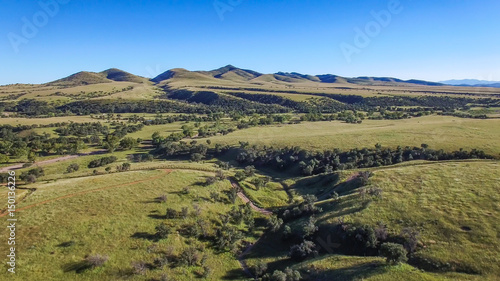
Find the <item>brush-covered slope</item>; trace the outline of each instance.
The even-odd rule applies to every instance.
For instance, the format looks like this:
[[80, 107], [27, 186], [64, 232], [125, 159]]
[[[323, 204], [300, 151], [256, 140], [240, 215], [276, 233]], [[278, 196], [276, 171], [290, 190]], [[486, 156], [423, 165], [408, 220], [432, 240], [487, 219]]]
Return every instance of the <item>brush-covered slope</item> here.
[[109, 83], [113, 82], [113, 81], [98, 73], [82, 71], [61, 79], [48, 83], [46, 85], [54, 86], [73, 87], [85, 85], [105, 83]]

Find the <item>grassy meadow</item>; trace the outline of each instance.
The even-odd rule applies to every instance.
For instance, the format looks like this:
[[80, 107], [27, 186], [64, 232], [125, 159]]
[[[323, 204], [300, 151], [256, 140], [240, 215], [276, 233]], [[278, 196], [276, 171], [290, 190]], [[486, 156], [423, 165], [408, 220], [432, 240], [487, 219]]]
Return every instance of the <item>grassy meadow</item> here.
[[434, 149], [455, 150], [462, 148], [470, 150], [474, 148], [481, 149], [488, 153], [498, 156], [500, 152], [500, 143], [493, 140], [500, 139], [500, 119], [477, 120], [443, 116], [428, 116], [424, 117], [401, 120], [364, 120], [362, 124], [349, 124], [337, 121], [327, 122], [306, 122], [301, 124], [257, 127], [237, 131], [226, 136], [219, 136], [210, 138], [213, 143], [220, 143], [236, 145], [241, 141], [246, 141], [252, 144], [280, 146], [299, 146], [305, 149], [319, 150], [336, 148], [345, 149], [371, 147], [378, 143], [386, 147], [409, 146], [419, 146], [424, 142]]
[[[193, 214], [186, 219], [163, 220], [167, 206], [178, 209], [185, 206], [193, 213], [193, 204], [198, 205], [202, 213], [202, 217], [210, 220], [217, 217], [219, 213], [229, 210], [231, 205], [211, 202], [208, 198], [210, 192], [222, 192], [230, 188], [228, 180], [208, 187], [196, 184], [210, 173], [178, 170], [169, 173], [164, 170], [140, 171], [71, 179], [65, 179], [33, 185], [37, 190], [18, 205], [19, 226], [17, 240], [22, 242], [18, 247], [18, 253], [23, 253], [18, 265], [19, 270], [13, 280], [27, 280], [22, 276], [30, 276], [30, 280], [149, 280], [160, 277], [163, 273], [173, 277], [177, 280], [192, 280], [197, 278], [200, 268], [195, 266], [171, 268], [167, 266], [161, 270], [148, 271], [145, 275], [132, 275], [131, 263], [137, 261], [152, 263], [154, 258], [169, 247], [176, 253], [189, 246], [203, 247], [207, 258], [206, 264], [214, 270], [207, 280], [222, 280], [231, 272], [238, 272], [239, 264], [231, 253], [215, 253], [202, 243], [184, 237], [175, 231], [169, 235], [168, 239], [156, 242], [149, 238], [155, 231], [155, 225], [164, 221], [173, 228], [181, 229], [182, 224], [195, 221], [197, 217]], [[104, 267], [78, 272], [85, 255], [98, 254], [109, 256], [109, 260]], [[164, 193], [167, 197], [167, 203], [160, 203], [156, 198]], [[242, 272], [231, 275], [234, 280], [243, 279]], [[182, 192], [187, 185], [190, 189], [189, 195]], [[0, 237], [4, 240], [6, 233], [1, 232]], [[1, 245], [0, 250], [5, 251], [5, 245]]]

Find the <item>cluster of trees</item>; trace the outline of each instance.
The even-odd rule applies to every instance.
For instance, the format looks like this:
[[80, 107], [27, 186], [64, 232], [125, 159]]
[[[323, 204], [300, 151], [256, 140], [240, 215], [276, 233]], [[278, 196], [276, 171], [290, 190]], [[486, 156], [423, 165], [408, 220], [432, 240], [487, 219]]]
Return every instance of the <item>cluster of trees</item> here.
[[187, 157], [193, 161], [197, 162], [209, 157], [219, 155], [229, 150], [229, 146], [219, 145], [221, 144], [216, 144], [214, 148], [210, 149], [208, 145], [202, 143], [200, 144], [195, 140], [188, 143], [183, 141], [176, 142], [177, 139], [172, 139], [172, 135], [166, 138], [160, 136], [159, 132], [155, 132], [152, 136], [153, 144], [156, 148], [151, 152], [155, 155], [158, 155], [164, 157]]
[[71, 135], [79, 137], [83, 137], [102, 134], [106, 135], [110, 132], [109, 127], [103, 125], [99, 122], [92, 123], [71, 123], [67, 125], [61, 126], [54, 130], [61, 136], [69, 136]]
[[3, 126], [0, 130], [0, 155], [3, 155], [1, 161], [6, 162], [11, 158], [16, 158], [27, 157], [30, 162], [34, 162], [38, 154], [47, 155], [54, 153], [62, 155], [67, 154], [75, 154], [86, 147], [84, 142], [82, 139], [74, 137], [59, 137], [53, 138], [47, 133], [40, 135], [33, 133], [21, 137], [17, 132], [20, 128], [19, 127]]
[[88, 168], [95, 168], [100, 167], [113, 163], [117, 160], [117, 157], [113, 156], [106, 156], [108, 157], [104, 157], [97, 159], [93, 160], [88, 164]]
[[474, 149], [470, 151], [461, 150], [452, 152], [446, 152], [443, 150], [436, 150], [430, 149], [425, 143], [420, 147], [399, 147], [395, 149], [387, 148], [383, 148], [378, 144], [373, 148], [353, 149], [349, 151], [342, 151], [338, 149], [318, 152], [312, 152], [304, 150], [299, 147], [286, 148], [261, 147], [253, 146], [249, 148], [242, 148], [237, 155], [236, 159], [240, 164], [271, 167], [282, 170], [285, 169], [289, 170], [296, 166], [300, 167], [300, 172], [304, 175], [311, 175], [323, 173], [329, 173], [333, 171], [357, 168], [363, 168], [385, 166], [418, 159], [435, 161], [440, 160], [483, 159], [493, 159], [482, 151]]

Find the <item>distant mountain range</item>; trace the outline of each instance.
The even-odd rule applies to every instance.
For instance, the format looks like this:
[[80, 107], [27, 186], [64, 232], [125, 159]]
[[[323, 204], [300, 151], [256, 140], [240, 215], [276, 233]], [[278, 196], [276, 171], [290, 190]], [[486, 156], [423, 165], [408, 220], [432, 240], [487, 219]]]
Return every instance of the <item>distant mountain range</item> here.
[[500, 82], [495, 82], [472, 80], [452, 80], [439, 83], [413, 79], [409, 80], [405, 80], [389, 77], [356, 77], [352, 78], [339, 76], [331, 74], [315, 75], [310, 75], [293, 72], [279, 72], [272, 74], [264, 74], [251, 70], [239, 68], [231, 65], [229, 65], [210, 71], [189, 71], [185, 69], [179, 68], [169, 70], [151, 79], [135, 75], [119, 69], [114, 68], [99, 72], [89, 72], [83, 71], [55, 81], [47, 83], [47, 85], [56, 86], [72, 87], [74, 86], [125, 81], [137, 83], [144, 83], [165, 84], [171, 81], [188, 80], [213, 82], [222, 81], [233, 83], [251, 83], [255, 84], [268, 83], [309, 83], [352, 84], [368, 86], [377, 85], [395, 86], [400, 85], [447, 86], [445, 85], [500, 87]]
[[440, 83], [448, 85], [457, 86], [463, 86], [482, 87], [500, 87], [500, 81], [488, 81], [484, 80], [468, 79], [463, 79], [461, 80], [453, 80], [441, 81]]

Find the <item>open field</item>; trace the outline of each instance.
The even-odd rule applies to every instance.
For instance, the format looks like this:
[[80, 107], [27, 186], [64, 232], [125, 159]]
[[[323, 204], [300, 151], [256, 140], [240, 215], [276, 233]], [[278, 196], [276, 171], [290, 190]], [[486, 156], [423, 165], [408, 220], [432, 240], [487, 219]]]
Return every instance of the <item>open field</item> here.
[[[229, 210], [230, 206], [222, 203], [215, 204], [205, 199], [211, 191], [221, 192], [230, 188], [228, 181], [207, 187], [195, 185], [207, 174], [203, 172], [166, 171], [158, 170], [105, 175], [90, 178], [66, 179], [54, 182], [35, 185], [36, 191], [18, 205], [20, 225], [18, 240], [24, 242], [17, 248], [24, 258], [19, 263], [19, 270], [13, 280], [27, 280], [21, 276], [29, 275], [31, 280], [47, 280], [51, 279], [68, 280], [98, 280], [127, 278], [133, 280], [149, 280], [165, 273], [179, 280], [193, 280], [200, 267], [166, 267], [161, 270], [150, 271], [145, 275], [132, 275], [131, 262], [144, 260], [150, 262], [168, 247], [173, 247], [176, 254], [188, 246], [189, 241], [177, 232], [173, 232], [168, 239], [157, 242], [151, 241], [145, 233], [154, 233], [154, 229], [168, 205], [175, 208], [187, 207], [192, 211], [192, 205], [196, 204], [201, 208], [204, 218], [214, 218], [219, 213]], [[230, 253], [217, 254], [206, 248], [204, 252], [207, 256], [206, 264], [213, 269], [212, 274], [208, 280], [220, 280], [231, 271], [238, 271], [239, 264]], [[110, 257], [105, 267], [80, 273], [77, 266], [87, 254], [101, 254]], [[191, 216], [184, 220], [166, 220], [172, 227], [178, 228], [180, 224], [197, 220]], [[169, 205], [158, 203], [155, 198], [166, 193]], [[182, 189], [186, 186], [191, 186], [190, 194], [181, 194]], [[152, 252], [148, 250], [153, 244], [158, 249]], [[240, 279], [237, 274], [232, 276], [233, 280]], [[2, 232], [1, 237], [5, 238], [6, 232]], [[197, 241], [197, 246], [204, 246]], [[1, 251], [5, 250], [2, 244]]]
[[415, 118], [404, 120], [364, 120], [362, 124], [349, 124], [338, 122], [310, 122], [294, 125], [289, 125], [258, 127], [237, 131], [226, 136], [211, 137], [212, 143], [221, 143], [236, 145], [241, 141], [247, 141], [252, 144], [283, 146], [300, 146], [301, 148], [317, 150], [338, 148], [345, 149], [371, 147], [378, 143], [386, 147], [407, 146], [419, 146], [424, 142], [434, 149], [457, 150], [461, 148], [468, 149], [477, 148], [496, 156], [500, 154], [500, 143], [492, 140], [500, 139], [500, 120], [496, 119], [484, 120], [475, 120], [441, 116], [426, 116], [428, 117]]

